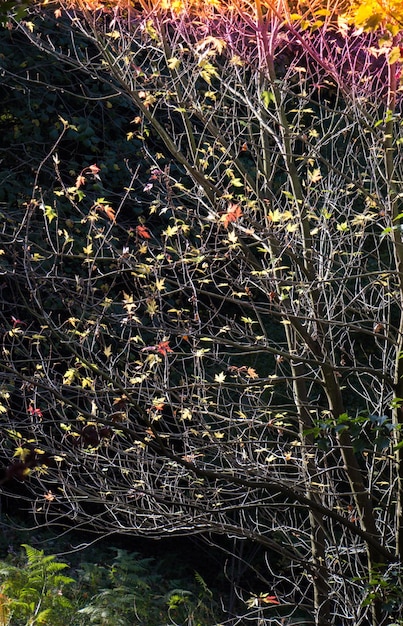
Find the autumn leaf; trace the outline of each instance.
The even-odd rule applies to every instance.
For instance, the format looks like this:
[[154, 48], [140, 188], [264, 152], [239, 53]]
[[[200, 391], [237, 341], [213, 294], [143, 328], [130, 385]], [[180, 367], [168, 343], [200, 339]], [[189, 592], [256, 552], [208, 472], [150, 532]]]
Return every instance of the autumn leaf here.
[[43, 414], [40, 408], [36, 408], [32, 405], [31, 405], [27, 408], [27, 412], [32, 416], [43, 417]]
[[136, 228], [136, 232], [139, 237], [146, 239], [150, 239], [151, 237], [151, 235], [149, 230], [146, 226], [142, 225], [138, 225]]
[[275, 596], [267, 595], [261, 595], [260, 598], [261, 601], [267, 604], [274, 604], [279, 605], [280, 603], [276, 597]]
[[148, 298], [146, 302], [147, 311], [151, 318], [152, 317], [158, 312], [158, 305], [155, 299], [153, 298]]
[[44, 211], [45, 215], [49, 222], [50, 223], [51, 223], [53, 219], [57, 217], [57, 214], [55, 210], [52, 206], [48, 205], [47, 205], [45, 206], [44, 207]]
[[313, 183], [319, 182], [322, 178], [321, 172], [319, 168], [314, 168], [316, 169], [310, 170], [308, 172], [308, 180]]
[[262, 603], [279, 605], [280, 603], [275, 596], [273, 596], [268, 594], [262, 593], [258, 596], [254, 595], [246, 601], [246, 605], [250, 608], [259, 607]]
[[192, 420], [192, 413], [190, 409], [189, 408], [185, 408], [180, 411], [180, 419], [183, 420]]
[[31, 454], [31, 450], [22, 446], [18, 446], [15, 450], [14, 454], [13, 456], [23, 462], [25, 462], [26, 458]]
[[152, 402], [152, 408], [157, 411], [161, 411], [164, 409], [165, 405], [165, 399], [163, 398], [154, 398]]
[[106, 357], [106, 358], [110, 358], [112, 354], [112, 345], [108, 345], [107, 347], [106, 345], [103, 351], [103, 352]]
[[226, 213], [225, 213], [220, 217], [220, 221], [223, 223], [225, 228], [228, 228], [230, 223], [237, 221], [243, 214], [241, 208], [238, 204], [231, 203]]
[[259, 378], [259, 376], [255, 370], [254, 368], [250, 367], [247, 369], [247, 373], [250, 378], [253, 379]]
[[217, 439], [223, 439], [225, 435], [223, 432], [218, 431], [214, 433], [214, 437]]
[[100, 168], [95, 164], [92, 165], [88, 167], [88, 168], [93, 175], [96, 176], [99, 174], [100, 170]]
[[105, 213], [108, 218], [112, 221], [116, 220], [115, 219], [115, 211], [110, 205], [101, 203], [103, 204], [97, 204], [95, 207], [96, 210]]
[[118, 410], [126, 410], [128, 398], [124, 395], [114, 399], [113, 404], [114, 408]]
[[13, 328], [14, 328], [22, 324], [22, 325], [26, 325], [26, 323], [21, 320], [16, 318], [13, 316], [12, 315], [11, 320], [13, 324]]
[[175, 70], [179, 67], [181, 62], [180, 59], [179, 59], [175, 57], [168, 58], [167, 65], [170, 70]]
[[81, 174], [77, 176], [75, 184], [75, 187], [78, 189], [86, 183], [86, 177]]
[[216, 53], [221, 54], [226, 46], [225, 40], [211, 36], [207, 36], [206, 38], [198, 42], [196, 48], [199, 53], [206, 49], [206, 48], [211, 47]]
[[71, 385], [73, 382], [77, 374], [77, 370], [74, 368], [69, 368], [65, 373], [63, 377], [63, 384], [67, 385]]
[[123, 306], [130, 316], [136, 309], [138, 305], [134, 302], [134, 298], [132, 294], [128, 294], [124, 291], [122, 292], [123, 300]]
[[160, 292], [166, 289], [165, 284], [165, 278], [159, 278], [161, 279], [157, 279], [155, 283], [155, 287], [158, 292]]
[[162, 355], [166, 357], [167, 353], [171, 353], [174, 351], [170, 348], [169, 343], [169, 341], [165, 340], [163, 341], [161, 341], [157, 346], [157, 352]]

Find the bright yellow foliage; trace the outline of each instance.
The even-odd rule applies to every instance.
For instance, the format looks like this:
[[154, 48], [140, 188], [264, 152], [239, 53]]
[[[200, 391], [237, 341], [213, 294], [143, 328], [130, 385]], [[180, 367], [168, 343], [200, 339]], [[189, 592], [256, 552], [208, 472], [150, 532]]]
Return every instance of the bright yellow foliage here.
[[402, 0], [364, 0], [360, 2], [353, 2], [350, 7], [344, 14], [350, 23], [358, 28], [362, 28], [367, 31], [377, 30], [379, 28], [385, 28], [390, 31], [393, 36], [403, 29], [403, 5]]

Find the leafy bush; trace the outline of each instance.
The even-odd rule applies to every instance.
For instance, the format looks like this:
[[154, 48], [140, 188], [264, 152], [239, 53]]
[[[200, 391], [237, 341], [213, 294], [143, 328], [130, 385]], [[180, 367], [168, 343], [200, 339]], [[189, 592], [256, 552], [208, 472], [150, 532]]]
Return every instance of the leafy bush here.
[[54, 555], [45, 555], [43, 551], [24, 544], [26, 560], [11, 557], [6, 561], [0, 562], [0, 626], [84, 626], [91, 624], [102, 626], [156, 626], [167, 625], [210, 626], [215, 623], [214, 606], [211, 592], [200, 575], [196, 574], [196, 583], [177, 579], [171, 579], [165, 563], [157, 563], [152, 559], [119, 549], [113, 549], [116, 553], [110, 565], [82, 562], [73, 578], [60, 573], [69, 567], [66, 563], [57, 561]]

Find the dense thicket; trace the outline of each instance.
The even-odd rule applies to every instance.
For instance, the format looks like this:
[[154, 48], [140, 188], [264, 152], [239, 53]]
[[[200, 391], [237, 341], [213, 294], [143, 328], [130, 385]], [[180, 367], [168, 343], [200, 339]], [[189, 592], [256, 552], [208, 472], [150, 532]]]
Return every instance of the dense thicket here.
[[[2, 109], [15, 126], [7, 125], [4, 142], [17, 138], [7, 179], [22, 177], [23, 189], [4, 185], [2, 314], [3, 489], [13, 492], [19, 482], [39, 524], [69, 519], [100, 532], [110, 529], [152, 537], [198, 534], [231, 538], [221, 545], [252, 568], [260, 581], [246, 616], [231, 617], [233, 625], [247, 619], [279, 623], [284, 619], [310, 624], [386, 624], [400, 619], [401, 487], [401, 251], [400, 230], [401, 132], [397, 61], [375, 53], [378, 36], [341, 31], [325, 15], [321, 30], [283, 21], [276, 12], [237, 13], [213, 7], [198, 18], [164, 11], [90, 12], [84, 8], [76, 15], [72, 8], [54, 22], [38, 13], [31, 28], [24, 25], [4, 34], [5, 45], [29, 46], [28, 66], [22, 68], [11, 53], [4, 79], [9, 95]], [[29, 115], [12, 104], [25, 98], [18, 85], [30, 91], [33, 130], [28, 140]], [[255, 544], [264, 556], [257, 561], [242, 543]], [[40, 139], [46, 123], [50, 141]]]

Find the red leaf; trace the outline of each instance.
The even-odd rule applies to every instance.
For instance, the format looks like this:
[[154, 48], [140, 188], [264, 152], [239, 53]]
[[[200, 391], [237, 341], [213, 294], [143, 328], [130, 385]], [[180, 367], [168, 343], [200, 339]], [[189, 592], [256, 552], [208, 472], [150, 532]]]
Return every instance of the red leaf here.
[[13, 328], [21, 324], [26, 325], [26, 323], [19, 319], [18, 319], [13, 316], [12, 315], [11, 319], [13, 323]]
[[275, 596], [265, 595], [266, 596], [261, 596], [260, 599], [263, 602], [267, 604], [272, 604], [279, 605], [280, 603], [276, 597]]
[[140, 225], [139, 224], [136, 228], [137, 235], [142, 238], [146, 239], [150, 239], [151, 237], [150, 231], [149, 230], [146, 226]]
[[168, 354], [166, 353], [171, 353], [174, 351], [170, 348], [169, 343], [169, 341], [161, 341], [157, 346], [157, 352], [165, 356]]
[[32, 416], [33, 416], [44, 417], [40, 408], [36, 408], [32, 405], [31, 405], [27, 408], [27, 412]]

